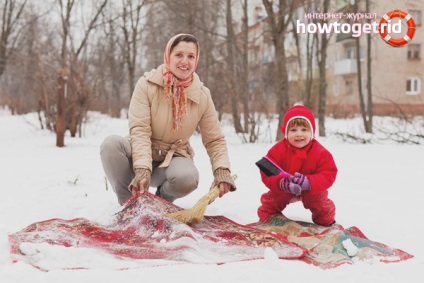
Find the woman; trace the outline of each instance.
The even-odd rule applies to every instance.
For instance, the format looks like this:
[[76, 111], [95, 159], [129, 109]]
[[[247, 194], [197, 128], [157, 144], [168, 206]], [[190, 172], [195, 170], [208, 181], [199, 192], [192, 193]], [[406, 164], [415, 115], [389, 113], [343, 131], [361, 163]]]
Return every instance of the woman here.
[[199, 125], [203, 143], [210, 158], [214, 177], [212, 188], [216, 185], [220, 188], [220, 198], [229, 191], [234, 191], [236, 187], [231, 177], [227, 146], [210, 93], [209, 89], [204, 86], [195, 72], [199, 58], [199, 45], [197, 39], [191, 34], [178, 34], [169, 40], [164, 53], [164, 63], [157, 68], [144, 74], [138, 81], [132, 96], [129, 108], [129, 139], [114, 135], [106, 138], [101, 147], [101, 158], [103, 167], [107, 177], [117, 195], [119, 203], [123, 203], [131, 197], [149, 189], [149, 186], [158, 187], [155, 194], [171, 202], [187, 195], [197, 188], [199, 180], [199, 173], [193, 162], [194, 153], [189, 143], [190, 138]]

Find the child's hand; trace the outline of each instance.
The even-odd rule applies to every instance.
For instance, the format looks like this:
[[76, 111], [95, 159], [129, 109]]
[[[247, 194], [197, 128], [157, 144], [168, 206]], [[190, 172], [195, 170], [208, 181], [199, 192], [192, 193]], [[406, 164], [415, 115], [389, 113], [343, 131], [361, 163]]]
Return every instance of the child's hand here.
[[294, 178], [293, 176], [288, 177], [289, 181], [300, 186], [303, 192], [303, 190], [309, 191], [310, 189], [310, 185], [309, 181], [306, 176], [300, 173], [297, 172], [294, 174]]
[[289, 193], [297, 195], [301, 195], [302, 191], [309, 191], [310, 189], [310, 184], [306, 176], [297, 172], [293, 175], [295, 176], [290, 176], [282, 179], [280, 185], [281, 189], [286, 192]]
[[292, 182], [288, 179], [293, 177], [285, 177], [287, 178], [283, 178], [280, 183], [280, 187], [283, 191], [296, 195], [301, 195], [302, 189], [299, 185]]

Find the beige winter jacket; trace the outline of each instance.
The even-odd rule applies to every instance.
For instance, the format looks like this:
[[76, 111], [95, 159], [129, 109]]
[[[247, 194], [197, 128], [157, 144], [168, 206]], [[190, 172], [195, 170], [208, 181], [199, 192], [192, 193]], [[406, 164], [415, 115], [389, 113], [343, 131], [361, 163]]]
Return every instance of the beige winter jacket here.
[[163, 64], [156, 69], [145, 73], [138, 81], [132, 96], [129, 108], [129, 118], [130, 140], [132, 148], [133, 168], [149, 168], [152, 172], [152, 161], [163, 161], [160, 166], [164, 167], [168, 166], [172, 156], [182, 156], [193, 159], [194, 153], [189, 143], [190, 138], [199, 125], [203, 143], [209, 156], [213, 172], [218, 168], [230, 168], [227, 145], [220, 127], [220, 123], [208, 88], [206, 88], [195, 73], [192, 84], [187, 89], [187, 114], [182, 117], [182, 128], [174, 132], [172, 125], [171, 107], [165, 96], [163, 85]]

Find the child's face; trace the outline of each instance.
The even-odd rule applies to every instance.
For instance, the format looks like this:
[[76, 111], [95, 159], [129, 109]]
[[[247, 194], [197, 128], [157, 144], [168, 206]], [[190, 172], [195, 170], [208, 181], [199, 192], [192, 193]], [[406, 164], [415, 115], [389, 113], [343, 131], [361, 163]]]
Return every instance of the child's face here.
[[312, 136], [312, 132], [311, 131], [308, 127], [302, 126], [293, 126], [288, 129], [288, 136], [287, 138], [290, 144], [298, 148], [302, 148], [307, 145], [310, 141]]

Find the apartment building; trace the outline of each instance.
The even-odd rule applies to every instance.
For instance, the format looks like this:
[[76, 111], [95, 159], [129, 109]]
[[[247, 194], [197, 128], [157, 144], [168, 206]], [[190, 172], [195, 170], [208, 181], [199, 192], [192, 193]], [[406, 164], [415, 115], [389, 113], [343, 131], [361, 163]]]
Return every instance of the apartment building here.
[[[399, 10], [411, 15], [415, 23], [415, 32], [411, 41], [407, 44], [397, 47], [388, 44], [379, 33], [370, 32], [371, 36], [371, 86], [373, 110], [374, 115], [424, 115], [424, 62], [422, 58], [422, 50], [424, 42], [424, 32], [422, 28], [422, 13], [424, 6], [423, 1], [371, 1], [370, 13], [365, 13], [365, 1], [360, 1], [358, 16], [364, 18], [352, 22], [363, 26], [366, 17], [378, 17], [370, 19], [371, 23], [379, 23], [384, 15], [392, 16], [389, 23], [398, 25], [401, 29], [401, 33], [394, 28], [391, 34], [392, 38], [401, 38], [405, 36], [408, 29], [408, 23], [400, 18], [401, 12], [390, 13], [394, 10]], [[341, 33], [332, 37], [328, 48], [327, 77], [327, 102], [328, 112], [340, 117], [359, 112], [359, 91], [358, 87], [361, 83], [366, 105], [368, 92], [367, 67], [367, 38], [364, 33], [359, 37], [359, 53], [353, 33]], [[345, 16], [353, 13], [350, 1], [336, 1], [337, 12]], [[361, 79], [358, 81], [358, 55], [361, 69]]]
[[[374, 115], [400, 115], [404, 114], [419, 115], [424, 115], [424, 62], [423, 58], [424, 33], [422, 26], [422, 14], [424, 10], [424, 1], [420, 0], [402, 1], [382, 1], [370, 0], [369, 12], [365, 12], [365, 0], [359, 1], [358, 11], [354, 12], [351, 0], [332, 0], [329, 9], [333, 17], [327, 22], [332, 23], [338, 22], [338, 33], [334, 28], [327, 34], [330, 40], [327, 50], [326, 72], [327, 88], [327, 113], [340, 117], [350, 116], [360, 113], [359, 102], [359, 84], [361, 82], [365, 105], [368, 103], [367, 44], [366, 32], [371, 35], [371, 86], [373, 110]], [[288, 29], [285, 46], [290, 87], [291, 102], [301, 101], [305, 92], [305, 85], [306, 73], [309, 68], [314, 79], [312, 86], [312, 105], [316, 106], [318, 93], [318, 80], [319, 76], [315, 50], [312, 51], [313, 58], [308, 66], [308, 50], [310, 51], [313, 34], [320, 31], [312, 29], [300, 32], [295, 25]], [[265, 83], [257, 74], [265, 74], [263, 78], [269, 78], [269, 74], [273, 72], [274, 52], [270, 36], [267, 32], [267, 21], [263, 11], [259, 8], [255, 11], [256, 21], [249, 29], [250, 54], [249, 59], [254, 76], [250, 83], [253, 88], [262, 82], [262, 95], [267, 95], [270, 104], [275, 102], [264, 87]], [[415, 32], [411, 41], [406, 45], [399, 47], [390, 46], [377, 31], [362, 31], [364, 24], [368, 23], [372, 26], [378, 26], [383, 16], [393, 10], [399, 10], [411, 15], [415, 23]], [[305, 1], [299, 1], [299, 5], [293, 12], [293, 23], [299, 22], [307, 25], [314, 22], [307, 17], [313, 15], [318, 17], [322, 15], [316, 5], [321, 1], [310, 1], [312, 5], [306, 8]], [[402, 38], [408, 29], [406, 21], [397, 22], [400, 18], [393, 17], [392, 23], [397, 23], [396, 27], [401, 29], [401, 33], [390, 32], [391, 38]], [[361, 34], [353, 32], [353, 24], [361, 28]], [[357, 59], [359, 55], [360, 79]], [[357, 39], [359, 39], [359, 52], [357, 46]], [[341, 24], [349, 25], [342, 28]]]

